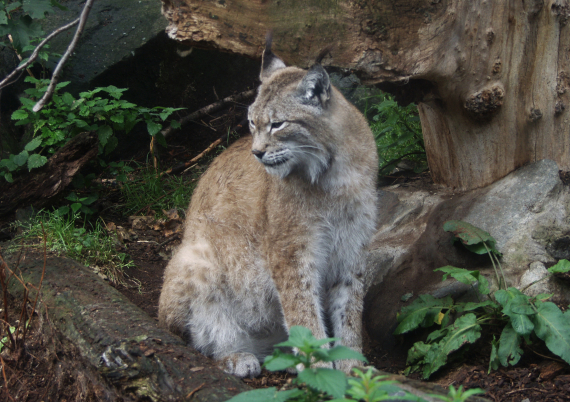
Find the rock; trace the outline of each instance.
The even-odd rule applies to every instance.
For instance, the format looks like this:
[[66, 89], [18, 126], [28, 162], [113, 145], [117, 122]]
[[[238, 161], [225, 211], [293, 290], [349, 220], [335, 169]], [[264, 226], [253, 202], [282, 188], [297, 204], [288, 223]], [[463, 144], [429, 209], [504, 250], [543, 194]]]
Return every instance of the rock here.
[[529, 296], [535, 296], [539, 294], [553, 294], [555, 301], [567, 302], [570, 298], [570, 288], [553, 275], [549, 273], [544, 264], [539, 261], [537, 261], [530, 264], [530, 266], [521, 276], [518, 287], [522, 291]]
[[[133, 56], [136, 50], [164, 31], [167, 23], [161, 14], [160, 5], [156, 0], [99, 0], [94, 3], [89, 15], [84, 31], [77, 47], [65, 68], [64, 80], [72, 80], [72, 88], [86, 88], [89, 82], [107, 69], [120, 61]], [[77, 18], [80, 14], [85, 2], [80, 0], [68, 0], [64, 4], [69, 10], [65, 11], [57, 9], [44, 20], [40, 20], [47, 35], [57, 28]], [[65, 32], [60, 34], [50, 42], [51, 51], [60, 54], [64, 53], [75, 32], [75, 27]]]
[[[405, 353], [407, 346], [397, 344], [392, 333], [396, 325], [396, 313], [419, 295], [427, 293], [440, 297], [449, 294], [453, 297], [469, 297], [468, 288], [452, 280], [441, 282], [442, 274], [432, 272], [436, 268], [448, 265], [463, 268], [480, 270], [496, 287], [495, 275], [488, 255], [477, 255], [452, 242], [452, 234], [443, 231], [443, 223], [448, 220], [463, 220], [489, 232], [497, 241], [497, 247], [503, 254], [501, 261], [509, 286], [524, 288], [545, 273], [545, 264], [556, 262], [562, 254], [550, 251], [560, 251], [570, 230], [570, 190], [560, 182], [557, 163], [549, 160], [543, 160], [519, 169], [490, 186], [460, 194], [451, 189], [430, 184], [421, 186], [401, 185], [382, 188], [379, 192], [379, 213], [378, 228], [372, 242], [365, 282], [369, 286], [365, 302], [364, 323], [370, 338], [382, 344], [383, 348]], [[570, 303], [570, 293], [564, 281], [552, 278], [528, 287], [528, 292], [555, 293], [555, 300]], [[401, 297], [412, 292], [414, 297], [404, 302]]]

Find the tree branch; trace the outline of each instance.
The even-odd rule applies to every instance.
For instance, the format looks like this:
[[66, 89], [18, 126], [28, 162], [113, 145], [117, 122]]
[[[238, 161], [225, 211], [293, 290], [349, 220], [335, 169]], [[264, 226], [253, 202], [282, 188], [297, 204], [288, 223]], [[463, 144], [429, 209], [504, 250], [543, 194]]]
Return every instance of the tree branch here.
[[78, 23], [80, 19], [78, 17], [77, 19], [59, 28], [54, 31], [49, 35], [41, 42], [37, 46], [27, 61], [19, 66], [11, 73], [0, 82], [0, 89], [1, 89], [13, 83], [15, 81], [9, 82], [14, 76], [20, 73], [24, 70], [30, 65], [34, 62], [38, 55], [40, 50], [54, 37], [60, 33], [70, 28]]
[[33, 109], [36, 113], [42, 109], [49, 101], [53, 95], [57, 83], [63, 66], [75, 48], [86, 22], [94, 0], [87, 0], [79, 18], [79, 24], [73, 38], [66, 51], [60, 60], [53, 73], [50, 83], [46, 92], [42, 98], [37, 102]]
[[[227, 97], [219, 101], [202, 108], [179, 120], [178, 122], [182, 125], [188, 122], [198, 119], [203, 116], [217, 111], [223, 108], [227, 104], [231, 102], [239, 102], [252, 97], [256, 94], [256, 90], [254, 89], [245, 91], [238, 94]], [[171, 127], [169, 127], [161, 131], [164, 137], [165, 137], [175, 130]]]

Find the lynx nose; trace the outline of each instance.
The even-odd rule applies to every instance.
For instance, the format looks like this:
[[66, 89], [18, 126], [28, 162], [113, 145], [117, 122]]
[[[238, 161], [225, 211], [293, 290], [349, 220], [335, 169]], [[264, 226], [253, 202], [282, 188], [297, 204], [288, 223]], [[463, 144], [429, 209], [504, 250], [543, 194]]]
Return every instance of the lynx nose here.
[[261, 160], [263, 157], [265, 153], [265, 151], [261, 151], [256, 149], [253, 149], [252, 152], [257, 158]]

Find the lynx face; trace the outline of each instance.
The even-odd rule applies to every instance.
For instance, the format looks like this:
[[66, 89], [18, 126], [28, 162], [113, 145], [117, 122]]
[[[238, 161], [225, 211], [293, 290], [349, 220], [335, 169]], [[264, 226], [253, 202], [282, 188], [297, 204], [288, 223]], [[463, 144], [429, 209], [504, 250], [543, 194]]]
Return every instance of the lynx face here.
[[328, 131], [323, 117], [327, 112], [331, 89], [328, 76], [321, 66], [317, 65], [307, 72], [293, 67], [288, 68], [273, 62], [271, 71], [264, 69], [261, 74], [262, 84], [255, 102], [249, 109], [248, 118], [253, 139], [252, 152], [263, 165], [268, 173], [284, 178], [292, 174], [303, 176], [312, 183], [316, 182], [323, 172], [327, 170], [333, 157], [333, 153], [329, 146], [325, 145], [331, 139], [319, 133]]

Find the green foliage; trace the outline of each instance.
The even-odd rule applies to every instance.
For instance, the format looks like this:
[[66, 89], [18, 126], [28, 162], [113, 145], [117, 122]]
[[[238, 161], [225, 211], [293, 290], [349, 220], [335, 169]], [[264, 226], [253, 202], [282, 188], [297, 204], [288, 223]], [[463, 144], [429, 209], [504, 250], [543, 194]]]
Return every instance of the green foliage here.
[[26, 166], [29, 170], [43, 166], [47, 161], [47, 157], [54, 153], [70, 139], [82, 132], [93, 131], [98, 133], [100, 155], [108, 155], [118, 144], [117, 132], [129, 133], [138, 122], [145, 122], [150, 135], [156, 138], [159, 143], [165, 144], [164, 138], [160, 132], [164, 123], [172, 113], [181, 109], [160, 107], [148, 108], [140, 107], [121, 98], [126, 89], [113, 86], [95, 88], [91, 91], [81, 92], [77, 100], [68, 91], [61, 95], [57, 91], [67, 86], [69, 82], [58, 83], [52, 101], [38, 113], [33, 112], [34, 102], [46, 92], [49, 80], [27, 77], [25, 81], [35, 85], [24, 92], [29, 96], [21, 98], [22, 106], [12, 114], [12, 119], [17, 121], [15, 125], [30, 125], [32, 132], [32, 139], [19, 155], [12, 155], [0, 161], [0, 175], [10, 182], [13, 180], [13, 173]]
[[52, 13], [54, 6], [63, 9], [67, 9], [54, 0], [26, 0], [20, 1], [4, 0], [0, 0], [0, 38], [5, 37], [10, 34], [12, 38], [12, 42], [5, 40], [0, 43], [4, 46], [12, 47], [20, 54], [28, 49], [28, 47], [34, 40], [43, 36], [44, 34], [38, 21], [37, 20], [45, 18], [46, 14]]
[[[551, 295], [541, 295], [530, 297], [513, 287], [499, 289], [491, 292], [486, 278], [478, 271], [447, 266], [434, 270], [444, 272], [443, 281], [450, 277], [477, 288], [481, 302], [476, 303], [472, 302], [455, 302], [449, 297], [437, 299], [429, 295], [421, 295], [408, 306], [403, 308], [398, 317], [399, 324], [394, 333], [403, 334], [422, 327], [439, 326], [427, 336], [426, 341], [416, 342], [408, 352], [407, 373], [421, 370], [423, 378], [427, 378], [446, 363], [449, 355], [467, 344], [472, 344], [481, 337], [482, 325], [487, 324], [503, 327], [499, 340], [493, 338], [489, 366], [489, 371], [498, 369], [499, 364], [505, 366], [517, 364], [523, 353], [522, 342], [534, 336], [544, 341], [549, 350], [570, 364], [570, 319], [555, 304], [546, 301]], [[495, 246], [496, 242], [488, 233], [467, 223], [459, 221], [449, 221], [444, 224], [445, 230], [453, 232], [464, 245], [469, 246], [471, 251], [479, 253], [482, 244], [492, 261], [500, 265], [497, 258], [500, 254]], [[570, 271], [570, 262], [563, 260], [548, 270], [553, 273]], [[453, 312], [459, 315], [453, 323], [449, 318]], [[497, 283], [501, 283], [497, 275]]]
[[87, 266], [97, 268], [114, 283], [124, 283], [125, 279], [124, 269], [134, 266], [127, 254], [117, 250], [116, 240], [110, 237], [102, 222], [98, 221], [89, 227], [76, 227], [75, 223], [79, 218], [78, 213], [62, 215], [45, 211], [39, 211], [30, 221], [21, 225], [23, 230], [16, 240], [23, 240], [28, 246], [33, 247], [43, 242], [42, 222], [46, 233], [46, 243], [48, 251], [63, 254]]
[[[163, 210], [168, 210], [175, 208], [181, 211], [185, 211], [188, 206], [189, 202], [199, 176], [197, 171], [191, 179], [184, 177], [164, 175], [163, 176], [157, 175], [155, 170], [151, 168], [141, 168], [137, 175], [133, 176], [130, 180], [124, 181], [120, 188], [123, 204], [127, 214], [132, 214], [138, 211], [149, 212], [146, 210], [154, 210], [159, 216]], [[123, 174], [117, 174], [117, 181], [123, 181]], [[111, 174], [117, 172], [112, 169]], [[113, 166], [112, 162], [109, 166]]]
[[434, 398], [439, 399], [446, 402], [460, 402], [465, 401], [472, 396], [479, 394], [483, 394], [486, 392], [483, 390], [478, 388], [465, 391], [463, 391], [463, 386], [461, 386], [456, 390], [454, 386], [450, 384], [449, 388], [449, 392], [447, 396], [443, 396], [435, 394], [429, 395]]
[[[329, 368], [315, 367], [319, 362], [329, 362], [345, 359], [356, 359], [365, 362], [366, 360], [362, 355], [344, 346], [337, 346], [330, 348], [323, 347], [336, 340], [335, 338], [315, 339], [310, 330], [304, 327], [294, 326], [290, 329], [290, 335], [288, 340], [277, 345], [273, 355], [266, 358], [264, 365], [269, 371], [276, 371], [303, 367], [294, 382], [300, 389], [278, 391], [274, 388], [253, 390], [235, 396], [228, 402], [273, 401], [314, 401], [327, 400], [332, 397], [334, 402], [363, 400], [369, 402], [373, 402], [390, 399], [395, 399], [420, 401], [421, 399], [401, 390], [395, 386], [393, 381], [383, 381], [384, 377], [374, 376], [371, 368], [365, 373], [355, 368], [356, 377], [347, 379], [343, 372]], [[292, 348], [298, 352], [294, 354], [284, 352], [282, 348]], [[401, 391], [403, 396], [389, 396]], [[353, 398], [346, 398], [346, 393]]]
[[[304, 367], [293, 382], [299, 388], [279, 392], [275, 387], [248, 391], [231, 398], [228, 402], [302, 401], [311, 402], [327, 400], [334, 402], [349, 402], [353, 401], [376, 402], [388, 400], [405, 400], [421, 402], [426, 402], [424, 399], [402, 390], [396, 381], [385, 380], [386, 376], [375, 375], [373, 370], [369, 368], [366, 372], [353, 368], [354, 377], [347, 377], [342, 371], [314, 366], [319, 363], [347, 359], [354, 359], [366, 361], [362, 355], [344, 346], [338, 346], [328, 349], [324, 346], [336, 340], [335, 338], [315, 339], [310, 330], [304, 327], [294, 326], [290, 330], [290, 335], [288, 340], [277, 345], [273, 354], [265, 359], [264, 367], [271, 371], [276, 371]], [[463, 392], [461, 386], [458, 391], [451, 387], [448, 396], [434, 395], [429, 395], [449, 402], [464, 401], [470, 396], [479, 393], [484, 393], [479, 389]], [[281, 348], [292, 348], [298, 352], [294, 354], [285, 352]]]
[[451, 220], [444, 223], [443, 229], [448, 232], [452, 232], [455, 236], [454, 240], [459, 241], [469, 250], [478, 254], [484, 254], [490, 251], [495, 255], [500, 257], [501, 253], [495, 248], [496, 240], [488, 233], [466, 222], [455, 220]]
[[400, 107], [390, 94], [383, 94], [369, 99], [375, 101], [371, 106], [366, 108], [366, 115], [374, 114], [370, 123], [371, 129], [375, 137], [379, 155], [380, 174], [389, 174], [404, 158], [418, 163], [414, 171], [421, 172], [427, 168], [427, 163], [420, 121], [416, 105], [412, 104], [405, 107]]

